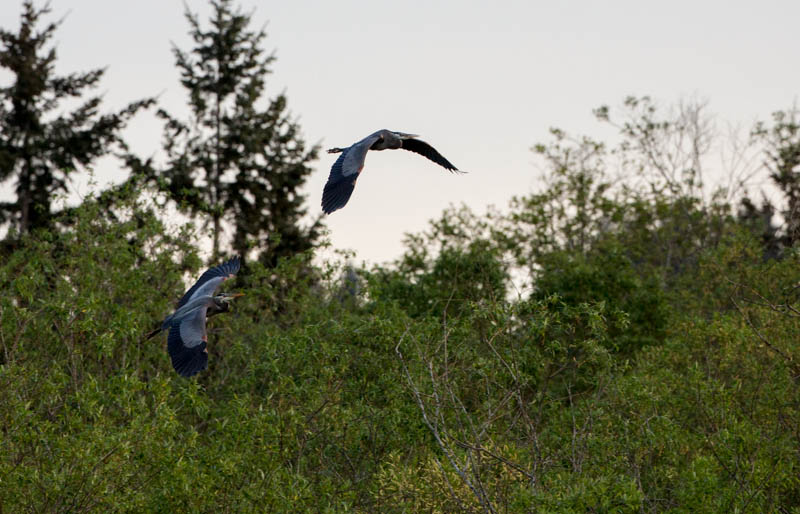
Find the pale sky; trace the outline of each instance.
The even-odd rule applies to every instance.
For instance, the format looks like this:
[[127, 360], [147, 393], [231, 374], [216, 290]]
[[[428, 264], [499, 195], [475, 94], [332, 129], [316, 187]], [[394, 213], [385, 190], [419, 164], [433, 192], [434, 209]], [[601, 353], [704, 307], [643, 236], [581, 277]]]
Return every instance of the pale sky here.
[[[349, 205], [326, 218], [333, 247], [356, 251], [356, 261], [383, 262], [400, 256], [403, 233], [421, 231], [449, 205], [465, 203], [479, 213], [491, 204], [504, 208], [512, 196], [534, 191], [540, 170], [530, 149], [534, 143], [548, 140], [547, 129], [555, 125], [572, 133], [602, 137], [609, 132], [595, 121], [590, 111], [602, 104], [618, 106], [626, 95], [648, 95], [667, 105], [689, 96], [709, 99], [709, 108], [723, 121], [748, 127], [776, 110], [789, 108], [800, 96], [800, 0], [786, 0], [564, 1], [364, 1], [360, 0], [263, 2], [248, 0], [240, 2], [246, 12], [253, 11], [254, 29], [266, 24], [265, 49], [277, 55], [267, 89], [270, 98], [285, 90], [291, 112], [298, 118], [307, 142], [344, 147], [381, 128], [419, 134], [468, 175], [454, 176], [414, 153], [399, 151], [371, 152]], [[142, 97], [158, 95], [160, 107], [182, 116], [187, 113], [185, 94], [178, 80], [170, 43], [190, 49], [182, 2], [161, 0], [115, 1], [87, 0], [52, 0], [53, 18], [67, 17], [55, 36], [60, 74], [108, 67], [101, 85], [106, 108], [115, 109]], [[144, 157], [160, 154], [161, 124], [151, 113], [135, 118], [125, 135], [135, 150]], [[310, 212], [319, 214], [321, 193], [335, 156], [322, 152], [306, 185]], [[0, 1], [0, 26], [17, 30], [22, 0]], [[100, 184], [122, 180], [118, 166], [103, 161], [95, 169]], [[211, 11], [206, 1], [186, 0], [204, 22]], [[75, 182], [76, 194], [86, 193], [86, 184]], [[9, 76], [0, 74], [0, 84], [6, 84]]]

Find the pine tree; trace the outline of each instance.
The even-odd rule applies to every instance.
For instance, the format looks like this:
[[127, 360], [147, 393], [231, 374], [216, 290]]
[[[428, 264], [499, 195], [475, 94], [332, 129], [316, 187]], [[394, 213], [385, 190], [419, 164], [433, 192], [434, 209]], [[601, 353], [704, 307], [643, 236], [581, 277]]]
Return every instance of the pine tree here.
[[265, 79], [275, 58], [260, 47], [267, 33], [249, 30], [250, 16], [233, 9], [231, 0], [214, 0], [210, 29], [203, 29], [196, 15], [186, 11], [194, 46], [189, 52], [173, 47], [176, 63], [181, 72], [181, 83], [188, 92], [192, 116], [188, 122], [180, 121], [163, 110], [158, 113], [166, 120], [165, 147], [168, 158], [167, 169], [153, 178], [183, 210], [204, 216], [213, 240], [213, 260], [217, 259], [223, 245], [223, 222], [228, 221], [233, 226], [232, 249], [244, 256], [253, 247], [260, 249], [258, 259], [273, 266], [278, 258], [311, 248], [319, 236], [321, 224], [319, 220], [304, 228], [299, 225], [306, 212], [303, 206], [304, 198], [298, 190], [312, 170], [307, 164], [317, 157], [318, 147], [307, 148], [300, 134], [300, 129], [287, 112], [287, 100], [284, 94], [277, 95], [263, 110], [259, 105], [265, 94]]
[[[750, 135], [763, 146], [765, 157], [764, 165], [773, 183], [784, 195], [783, 204], [776, 204], [764, 195], [759, 208], [756, 202], [747, 196], [741, 200], [738, 211], [738, 218], [761, 238], [766, 258], [779, 258], [785, 256], [785, 249], [794, 247], [800, 240], [800, 112], [796, 105], [787, 110], [772, 113], [772, 123], [758, 122]], [[776, 212], [783, 221], [776, 226], [773, 222]]]
[[783, 243], [788, 247], [794, 246], [800, 239], [800, 110], [795, 106], [790, 109], [773, 113], [773, 122], [771, 126], [759, 123], [754, 131], [754, 136], [759, 138], [765, 143], [767, 160], [765, 164], [775, 185], [782, 191], [785, 197], [786, 204], [782, 214], [785, 221], [785, 235]]
[[0, 202], [0, 224], [7, 224], [21, 233], [49, 225], [53, 219], [52, 204], [54, 195], [68, 190], [69, 179], [77, 169], [88, 167], [97, 157], [110, 153], [116, 145], [124, 146], [119, 134], [129, 120], [138, 110], [151, 104], [152, 99], [134, 102], [118, 113], [99, 114], [100, 97], [87, 98], [73, 111], [55, 115], [63, 110], [63, 101], [83, 98], [86, 90], [96, 87], [103, 74], [103, 69], [63, 76], [55, 76], [56, 49], [47, 45], [61, 22], [52, 22], [39, 29], [40, 19], [50, 11], [49, 7], [35, 8], [31, 0], [24, 1], [18, 34], [0, 28], [0, 65], [17, 77], [11, 85], [0, 88], [0, 183], [15, 179], [16, 201]]

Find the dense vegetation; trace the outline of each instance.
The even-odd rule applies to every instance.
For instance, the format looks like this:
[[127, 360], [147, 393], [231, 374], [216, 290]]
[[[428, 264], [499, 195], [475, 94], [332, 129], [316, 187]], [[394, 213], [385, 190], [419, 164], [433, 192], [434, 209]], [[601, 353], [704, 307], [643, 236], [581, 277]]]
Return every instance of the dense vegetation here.
[[[235, 285], [247, 294], [232, 313], [212, 321], [210, 369], [195, 380], [180, 379], [172, 370], [162, 344], [142, 340], [202, 267], [191, 226], [169, 230], [138, 190], [122, 194], [113, 214], [90, 198], [59, 229], [26, 235], [0, 265], [0, 351], [1, 503], [7, 511], [239, 511], [243, 510], [378, 511], [775, 511], [796, 512], [800, 505], [797, 304], [798, 256], [792, 247], [783, 247], [778, 258], [768, 258], [763, 233], [721, 206], [705, 206], [701, 199], [661, 194], [650, 199], [602, 188], [601, 166], [590, 181], [573, 168], [555, 168], [546, 192], [515, 200], [508, 213], [479, 216], [464, 208], [446, 212], [426, 233], [410, 236], [405, 254], [395, 263], [353, 273], [299, 254], [272, 269], [253, 262]], [[511, 275], [526, 277], [524, 287], [511, 287]], [[587, 221], [578, 227], [575, 212], [585, 208]], [[592, 183], [590, 196], [575, 188]]]
[[[192, 223], [178, 226], [164, 214], [171, 190], [138, 179], [91, 197], [33, 230], [8, 232], [0, 264], [0, 512], [800, 512], [800, 325], [800, 264], [796, 244], [800, 127], [792, 110], [756, 127], [748, 147], [763, 153], [752, 168], [730, 165], [713, 181], [708, 165], [717, 142], [702, 104], [690, 103], [666, 111], [647, 98], [628, 98], [620, 112], [598, 108], [597, 119], [618, 129], [618, 142], [611, 145], [553, 130], [553, 140], [533, 147], [544, 169], [542, 191], [513, 199], [506, 210], [478, 214], [465, 207], [450, 208], [423, 233], [408, 235], [405, 252], [395, 262], [366, 269], [316, 259], [313, 249], [276, 260], [253, 259], [228, 289], [247, 293], [229, 313], [209, 321], [209, 369], [189, 381], [173, 372], [163, 341], [143, 340], [205, 266], [201, 234]], [[762, 172], [772, 177], [781, 202], [753, 201], [745, 177]]]

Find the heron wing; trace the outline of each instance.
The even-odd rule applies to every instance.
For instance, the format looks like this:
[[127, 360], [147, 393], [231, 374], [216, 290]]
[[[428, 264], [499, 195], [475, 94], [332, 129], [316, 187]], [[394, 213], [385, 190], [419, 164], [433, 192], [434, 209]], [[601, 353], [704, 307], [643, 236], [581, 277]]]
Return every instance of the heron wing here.
[[207, 350], [207, 338], [205, 325], [207, 308], [203, 307], [196, 310], [185, 318], [172, 322], [168, 336], [168, 351], [174, 368], [181, 376], [190, 377], [207, 368], [208, 357]]
[[240, 261], [238, 257], [233, 257], [232, 259], [218, 266], [211, 268], [204, 272], [194, 285], [185, 293], [178, 303], [177, 308], [181, 307], [194, 298], [202, 296], [212, 296], [219, 285], [226, 280], [234, 276], [240, 270]]
[[404, 139], [402, 142], [402, 148], [419, 154], [434, 162], [448, 170], [458, 172], [460, 171], [456, 167], [440, 154], [437, 150], [427, 143], [418, 139]]
[[381, 136], [382, 131], [377, 131], [351, 146], [347, 150], [346, 155], [343, 155], [342, 170], [343, 175], [347, 176], [360, 173], [364, 166], [366, 155], [370, 148]]
[[321, 204], [324, 213], [329, 214], [345, 206], [354, 189], [357, 177], [352, 177], [346, 176], [343, 172], [343, 163], [350, 149], [349, 148], [343, 151], [332, 167], [328, 180], [324, 187]]
[[357, 178], [364, 166], [365, 158], [370, 146], [380, 138], [379, 133], [377, 132], [346, 148], [333, 165], [327, 182], [324, 188], [321, 205], [324, 213], [329, 214], [345, 206], [353, 192]]

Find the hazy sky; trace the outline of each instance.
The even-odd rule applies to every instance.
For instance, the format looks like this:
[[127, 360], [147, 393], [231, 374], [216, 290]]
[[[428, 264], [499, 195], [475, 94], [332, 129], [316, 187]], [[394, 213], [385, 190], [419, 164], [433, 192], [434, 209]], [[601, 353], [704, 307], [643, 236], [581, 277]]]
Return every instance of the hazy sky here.
[[[241, 1], [244, 11], [252, 11], [255, 28], [267, 24], [266, 49], [277, 54], [267, 91], [270, 96], [285, 91], [307, 141], [328, 146], [346, 146], [381, 127], [419, 134], [468, 175], [454, 176], [416, 154], [400, 151], [372, 152], [348, 206], [326, 218], [333, 247], [356, 250], [358, 261], [383, 262], [399, 255], [403, 233], [420, 231], [448, 205], [464, 203], [481, 213], [489, 203], [504, 208], [511, 197], [535, 189], [539, 172], [529, 147], [547, 139], [547, 129], [555, 125], [574, 133], [605, 134], [590, 112], [602, 103], [617, 107], [628, 94], [649, 95], [666, 105], [690, 95], [706, 98], [721, 120], [749, 127], [755, 119], [766, 119], [772, 111], [790, 107], [800, 93], [800, 1], [674, 0], [669, 2], [627, 1], [420, 1], [386, 2], [377, 0], [301, 1], [261, 2]], [[101, 86], [107, 108], [118, 108], [135, 99], [160, 94], [160, 105], [174, 114], [186, 114], [186, 100], [170, 50], [172, 42], [185, 49], [190, 47], [182, 2], [158, 0], [118, 1], [82, 0], [52, 0], [53, 17], [67, 16], [56, 35], [59, 73], [108, 67]], [[125, 135], [142, 156], [159, 155], [162, 125], [150, 114], [136, 118]], [[305, 187], [312, 213], [318, 213], [322, 189], [335, 156], [323, 153]], [[1, 0], [0, 25], [17, 30], [21, 0]], [[118, 168], [101, 162], [96, 171], [100, 183], [122, 180]], [[187, 5], [205, 21], [210, 11], [206, 1], [188, 0]], [[86, 192], [85, 184], [76, 183], [77, 193]], [[0, 74], [0, 83], [7, 83], [8, 76]]]

